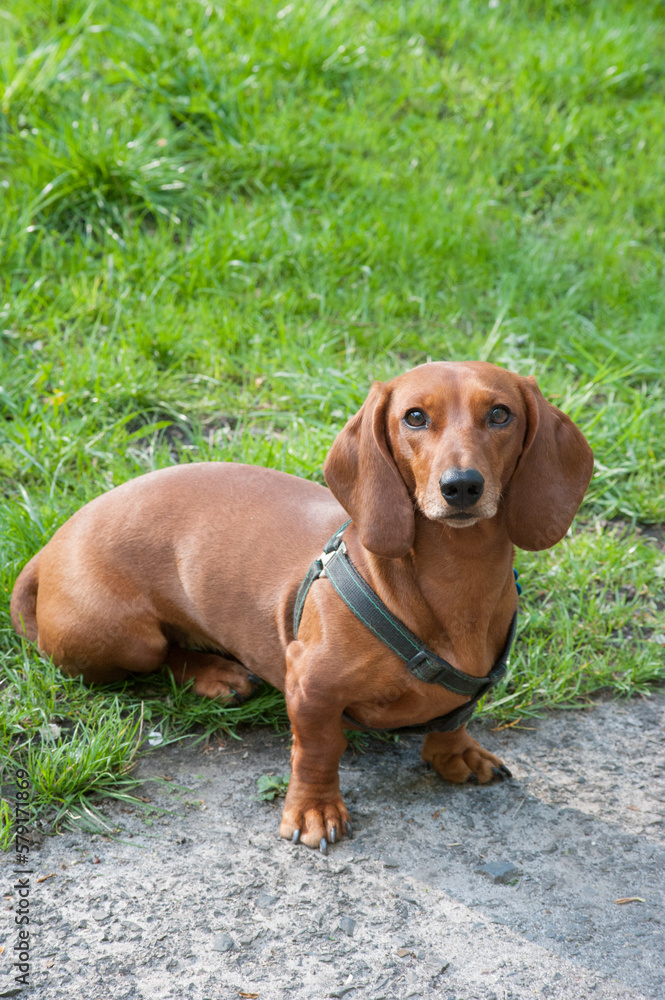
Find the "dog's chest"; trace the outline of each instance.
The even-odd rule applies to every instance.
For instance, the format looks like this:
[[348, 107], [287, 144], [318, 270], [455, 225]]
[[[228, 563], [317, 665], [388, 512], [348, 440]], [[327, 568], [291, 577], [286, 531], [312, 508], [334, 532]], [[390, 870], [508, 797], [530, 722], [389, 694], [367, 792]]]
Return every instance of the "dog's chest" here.
[[359, 699], [347, 707], [347, 714], [364, 726], [379, 729], [391, 729], [424, 724], [449, 712], [462, 705], [469, 699], [465, 696], [458, 695], [436, 684], [426, 684], [408, 675], [401, 683], [393, 680], [388, 682], [381, 691], [370, 697]]

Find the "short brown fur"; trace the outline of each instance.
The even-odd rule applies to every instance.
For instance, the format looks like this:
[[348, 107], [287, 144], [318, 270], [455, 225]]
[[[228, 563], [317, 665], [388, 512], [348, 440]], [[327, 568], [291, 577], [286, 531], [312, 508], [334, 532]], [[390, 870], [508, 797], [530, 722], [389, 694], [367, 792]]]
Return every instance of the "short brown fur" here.
[[[501, 652], [517, 602], [512, 572], [513, 544], [534, 550], [552, 546], [565, 534], [588, 486], [593, 464], [591, 449], [571, 420], [544, 400], [535, 382], [482, 362], [424, 364], [385, 384], [375, 383], [362, 407], [336, 438], [323, 469], [330, 489], [277, 471], [228, 463], [205, 463], [175, 467], [142, 476], [97, 498], [69, 519], [20, 573], [10, 602], [13, 626], [67, 672], [102, 684], [169, 665], [177, 681], [193, 680], [196, 692], [211, 697], [249, 696], [254, 687], [254, 674], [284, 691], [293, 733], [292, 772], [280, 828], [281, 835], [315, 846], [350, 832], [350, 818], [339, 791], [338, 763], [346, 744], [341, 724], [344, 711], [364, 725], [387, 728], [424, 723], [464, 703], [465, 698], [413, 678], [401, 660], [367, 630], [322, 578], [314, 583], [307, 598], [297, 641], [293, 639], [292, 614], [299, 582], [330, 536], [350, 516], [345, 539], [352, 561], [388, 607], [433, 650], [466, 673], [485, 677]], [[462, 728], [456, 732], [427, 735], [422, 755], [446, 780], [489, 782], [502, 765]], [[442, 495], [439, 479], [449, 468], [476, 468], [484, 477], [484, 494], [463, 521]], [[512, 415], [504, 427], [490, 424], [487, 413], [501, 405]], [[404, 414], [419, 408], [429, 421], [425, 429], [409, 427]]]

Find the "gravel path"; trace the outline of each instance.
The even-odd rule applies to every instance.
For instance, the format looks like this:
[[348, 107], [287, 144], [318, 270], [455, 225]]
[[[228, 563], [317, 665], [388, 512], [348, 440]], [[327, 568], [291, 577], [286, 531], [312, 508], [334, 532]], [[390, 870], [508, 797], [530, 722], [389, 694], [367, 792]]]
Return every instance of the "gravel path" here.
[[[249, 994], [267, 1000], [339, 997], [368, 1000], [434, 996], [446, 1000], [514, 1000], [537, 996], [563, 1000], [663, 1000], [665, 996], [664, 890], [665, 848], [665, 693], [647, 700], [599, 703], [590, 711], [559, 713], [533, 723], [534, 729], [473, 730], [513, 770], [514, 780], [488, 787], [448, 787], [419, 760], [420, 738], [405, 737], [399, 745], [374, 744], [367, 754], [343, 757], [340, 780], [357, 829], [355, 839], [331, 847], [328, 856], [281, 841], [276, 833], [281, 804], [254, 799], [259, 775], [288, 771], [288, 738], [262, 730], [207, 750], [176, 745], [159, 750], [141, 764], [141, 774], [167, 776], [171, 781], [143, 786], [151, 804], [170, 811], [151, 818], [114, 802], [105, 811], [122, 830], [117, 840], [76, 832], [46, 839], [34, 856], [35, 878], [56, 874], [33, 887], [31, 987], [21, 995], [90, 1000], [176, 998], [223, 1000]], [[16, 938], [10, 897], [6, 900], [1, 994], [15, 986], [9, 958]], [[614, 900], [634, 895], [645, 901], [618, 905]]]

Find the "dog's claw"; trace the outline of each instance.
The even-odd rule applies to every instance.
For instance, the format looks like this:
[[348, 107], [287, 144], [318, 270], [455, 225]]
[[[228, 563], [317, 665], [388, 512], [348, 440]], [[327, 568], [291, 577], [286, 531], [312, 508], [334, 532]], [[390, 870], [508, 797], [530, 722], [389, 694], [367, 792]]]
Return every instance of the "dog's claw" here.
[[352, 824], [350, 820], [346, 820], [346, 834], [348, 838], [349, 839], [353, 839], [353, 829]]
[[327, 848], [328, 844], [326, 838], [322, 837], [319, 845], [321, 853], [325, 855], [327, 852]]
[[493, 777], [503, 781], [505, 777], [503, 770], [499, 767], [493, 766], [492, 770], [493, 774]]
[[513, 776], [511, 771], [503, 764], [501, 764], [499, 770], [508, 778], [512, 778]]
[[247, 677], [250, 682], [258, 687], [264, 684], [264, 680], [257, 675], [253, 673], [248, 673]]
[[293, 834], [291, 840], [292, 844], [298, 844], [300, 837], [300, 829], [296, 829]]
[[334, 824], [331, 830], [330, 841], [331, 844], [335, 844], [337, 837], [337, 828]]
[[472, 772], [473, 773], [470, 773], [467, 779], [467, 783], [469, 784], [476, 785], [479, 783], [478, 778], [476, 774]]

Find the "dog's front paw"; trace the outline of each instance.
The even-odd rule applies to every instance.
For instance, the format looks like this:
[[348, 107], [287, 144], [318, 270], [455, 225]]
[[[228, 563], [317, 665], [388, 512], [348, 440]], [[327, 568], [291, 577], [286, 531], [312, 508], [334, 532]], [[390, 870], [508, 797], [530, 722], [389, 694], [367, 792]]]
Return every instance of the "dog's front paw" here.
[[348, 812], [340, 796], [327, 803], [316, 802], [303, 796], [288, 796], [286, 801], [279, 830], [281, 836], [295, 843], [302, 843], [310, 847], [320, 849], [325, 855], [329, 843], [333, 844], [344, 836], [352, 837], [352, 826]]
[[421, 755], [422, 759], [429, 763], [445, 780], [455, 783], [476, 782], [482, 784], [491, 782], [495, 778], [502, 779], [513, 776], [500, 759], [486, 750], [463, 728], [453, 733], [431, 733], [426, 736]]

